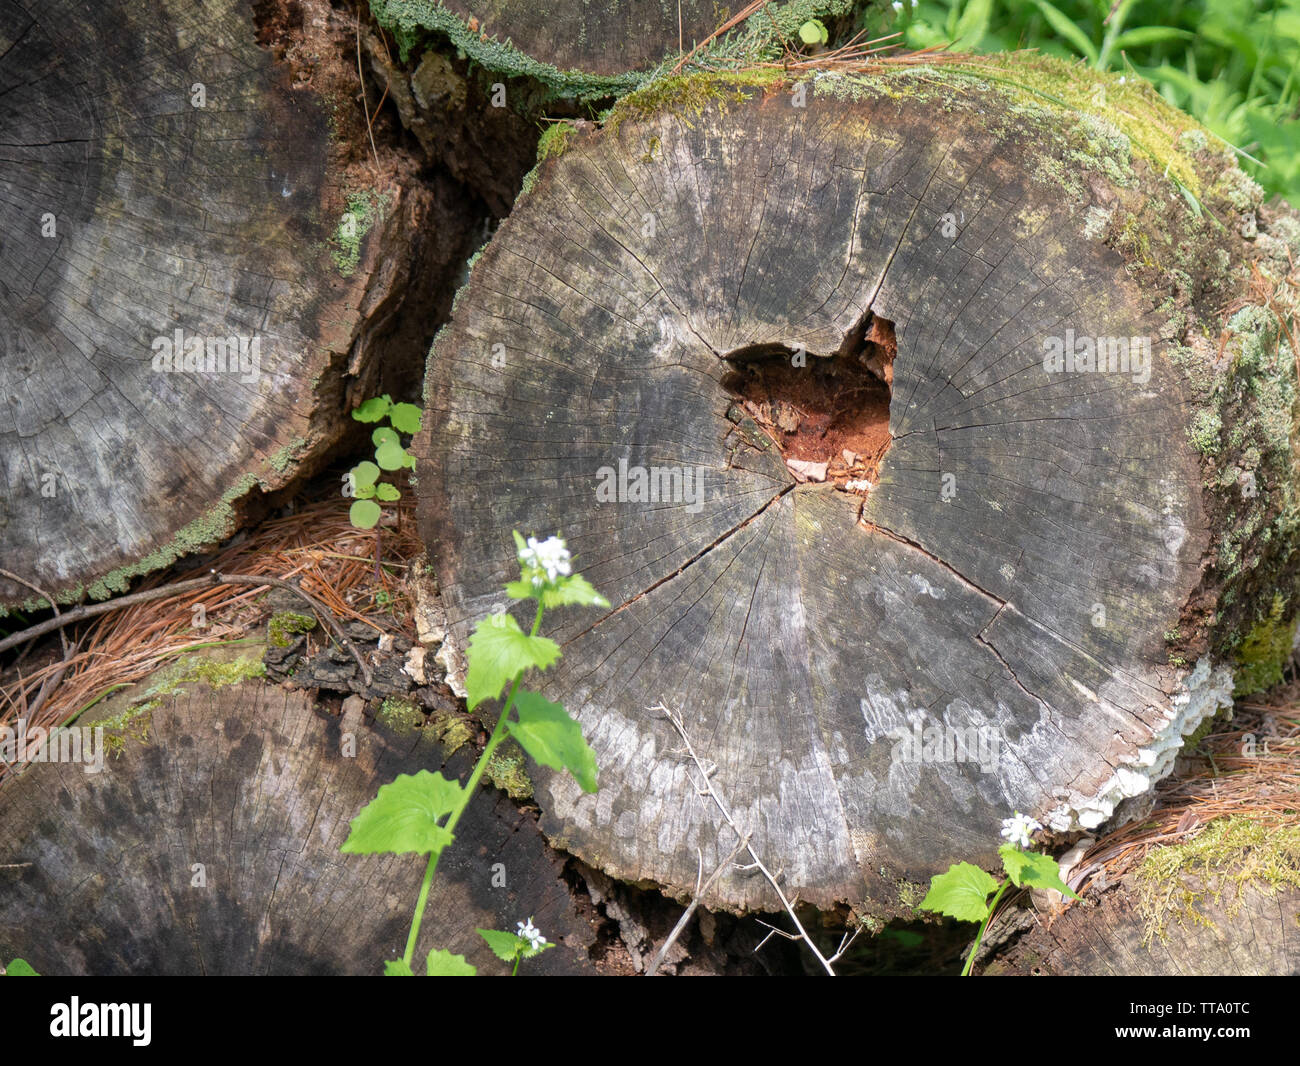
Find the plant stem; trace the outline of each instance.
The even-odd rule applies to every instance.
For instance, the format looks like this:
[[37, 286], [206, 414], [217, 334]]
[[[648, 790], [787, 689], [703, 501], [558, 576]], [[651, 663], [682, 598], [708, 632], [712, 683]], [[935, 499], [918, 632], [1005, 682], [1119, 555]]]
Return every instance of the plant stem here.
[[1011, 883], [1010, 877], [1002, 883], [990, 904], [984, 919], [981, 924], [962, 972], [961, 976], [970, 976], [976, 954], [992, 917], [1003, 894]]
[[[448, 834], [452, 833], [474, 794], [489, 761], [498, 746], [505, 738], [505, 727], [524, 674], [522, 670], [512, 683], [507, 699], [492, 733], [468, 781], [463, 789], [460, 802], [445, 824]], [[410, 967], [429, 893], [441, 851], [431, 852], [419, 895], [403, 958], [406, 964]], [[537, 611], [530, 635], [535, 637], [540, 629], [543, 613], [543, 608], [539, 600]]]

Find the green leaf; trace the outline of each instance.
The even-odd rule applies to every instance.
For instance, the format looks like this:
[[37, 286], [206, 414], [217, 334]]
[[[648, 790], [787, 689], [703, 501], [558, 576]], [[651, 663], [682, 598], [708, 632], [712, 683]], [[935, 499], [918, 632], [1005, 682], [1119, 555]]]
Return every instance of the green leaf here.
[[386, 483], [381, 483], [376, 486], [377, 497], [380, 501], [389, 502], [393, 502], [401, 499], [401, 491], [393, 485]]
[[[591, 584], [581, 575], [570, 575], [559, 578], [554, 586], [540, 589], [542, 605], [547, 608], [569, 605], [585, 605], [609, 607], [609, 601], [597, 592]], [[505, 584], [505, 590], [511, 598], [518, 600], [538, 598], [539, 590], [529, 581], [521, 579]]]
[[801, 25], [798, 32], [803, 43], [809, 45], [826, 44], [829, 39], [828, 31], [824, 24], [818, 19], [810, 19]]
[[427, 769], [413, 775], [400, 774], [390, 783], [380, 787], [376, 796], [351, 822], [351, 831], [340, 851], [351, 854], [389, 853], [395, 854], [439, 852], [453, 841], [452, 835], [437, 823], [463, 804], [464, 796], [461, 785]]
[[988, 913], [988, 896], [997, 889], [998, 884], [987, 872], [971, 864], [963, 862], [950, 866], [947, 872], [932, 876], [930, 889], [920, 905], [921, 909], [933, 911], [964, 921], [982, 922]]
[[493, 930], [487, 930], [479, 928], [477, 931], [498, 958], [506, 962], [513, 962], [517, 955], [521, 955], [529, 947], [529, 942], [512, 933]]
[[1098, 48], [1080, 27], [1061, 11], [1046, 0], [1033, 0], [1047, 21], [1058, 34], [1065, 39], [1083, 56], [1095, 63], [1098, 57]]
[[971, 0], [965, 6], [956, 27], [953, 44], [954, 49], [974, 49], [987, 34], [993, 0]]
[[[381, 509], [373, 500], [363, 497], [355, 500], [350, 508], [349, 516], [352, 525], [360, 529], [371, 529], [376, 526], [381, 516]], [[374, 492], [373, 487], [368, 487], [370, 492]]]
[[453, 954], [443, 949], [436, 949], [429, 952], [427, 959], [427, 976], [475, 976], [477, 972], [475, 967], [467, 962], [463, 955]]
[[414, 434], [420, 431], [422, 423], [422, 412], [420, 407], [414, 404], [406, 403], [399, 403], [394, 405], [389, 413], [390, 421], [393, 427], [403, 433]]
[[372, 433], [372, 442], [377, 448], [385, 443], [391, 443], [400, 446], [400, 439], [397, 434], [393, 429], [386, 427], [378, 427]]
[[352, 468], [351, 473], [354, 488], [359, 489], [366, 486], [373, 486], [381, 472], [377, 465], [369, 461], [363, 461]]
[[559, 704], [553, 703], [534, 693], [520, 689], [514, 703], [519, 721], [507, 721], [507, 730], [533, 759], [540, 764], [558, 770], [568, 770], [586, 793], [597, 792], [597, 770], [594, 753], [585, 741], [579, 725]]
[[599, 594], [587, 580], [578, 574], [559, 577], [554, 587], [545, 589], [540, 600], [545, 608], [567, 605], [586, 605], [604, 607], [610, 607], [609, 601]]
[[1042, 853], [1025, 852], [1009, 842], [998, 849], [1003, 861], [1004, 868], [1016, 887], [1053, 889], [1074, 900], [1079, 898], [1059, 877], [1059, 865], [1055, 859]]
[[481, 619], [471, 637], [467, 651], [469, 662], [466, 678], [467, 704], [471, 710], [484, 700], [498, 698], [503, 688], [531, 666], [544, 671], [560, 657], [559, 645], [547, 638], [525, 634], [512, 616], [503, 612]]
[[404, 959], [385, 960], [384, 971], [384, 976], [414, 976], [414, 973]]
[[8, 976], [40, 976], [31, 965], [21, 958], [15, 958], [4, 969], [4, 974]]
[[416, 465], [416, 457], [408, 451], [403, 454], [405, 454], [404, 466], [411, 469], [415, 469]]
[[1196, 36], [1189, 31], [1173, 27], [1161, 26], [1148, 26], [1125, 31], [1117, 36], [1112, 43], [1112, 51], [1115, 52], [1147, 46], [1171, 39], [1192, 39]]
[[394, 471], [402, 468], [405, 464], [407, 455], [406, 450], [394, 441], [386, 441], [377, 447], [375, 454], [376, 461], [383, 470]]
[[392, 405], [390, 396], [386, 394], [380, 397], [368, 399], [361, 404], [352, 412], [352, 416], [355, 420], [366, 423], [377, 422], [387, 414]]

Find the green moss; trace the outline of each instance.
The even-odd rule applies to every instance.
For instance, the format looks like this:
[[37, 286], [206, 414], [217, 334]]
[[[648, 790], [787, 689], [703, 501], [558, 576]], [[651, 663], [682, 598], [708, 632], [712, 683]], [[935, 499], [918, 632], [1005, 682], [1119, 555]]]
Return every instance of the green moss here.
[[1213, 408], [1201, 408], [1195, 415], [1189, 433], [1191, 441], [1195, 448], [1204, 455], [1211, 456], [1217, 455], [1221, 447], [1220, 441], [1222, 430], [1222, 424], [1220, 412]]
[[[548, 159], [557, 158], [567, 150], [570, 139], [574, 131], [574, 125], [568, 121], [557, 121], [548, 125], [538, 140], [535, 165], [524, 177], [521, 188], [521, 195], [530, 192], [533, 187], [542, 164]], [[471, 269], [481, 250], [473, 255], [467, 265], [467, 271]]]
[[665, 75], [651, 80], [619, 100], [603, 117], [603, 128], [614, 134], [627, 119], [643, 119], [668, 111], [680, 117], [689, 126], [708, 109], [716, 105], [725, 116], [728, 103], [741, 103], [749, 96], [748, 90], [757, 89], [765, 91], [785, 83], [788, 77], [778, 68], [762, 68], [728, 72], [705, 72], [689, 74]]
[[[543, 102], [554, 97], [590, 102], [622, 96], [671, 69], [680, 58], [674, 53], [666, 56], [663, 62], [648, 70], [599, 75], [577, 69], [563, 70], [517, 49], [512, 42], [469, 30], [464, 20], [434, 0], [371, 0], [371, 8], [377, 21], [396, 35], [403, 62], [426, 34], [443, 37], [469, 60], [498, 77], [527, 79], [543, 89]], [[812, 17], [828, 18], [847, 13], [853, 6], [853, 0], [788, 0], [784, 3], [773, 3], [727, 35], [702, 49], [694, 58], [697, 63], [771, 60], [780, 56], [784, 40], [794, 40], [800, 25]], [[718, 22], [728, 17], [726, 11], [719, 9]]]
[[1253, 884], [1271, 893], [1281, 886], [1300, 888], [1300, 826], [1266, 826], [1241, 815], [1213, 820], [1193, 839], [1174, 846], [1153, 848], [1137, 871], [1138, 907], [1144, 922], [1144, 947], [1156, 938], [1164, 939], [1170, 918], [1182, 924], [1214, 925], [1202, 910], [1207, 901], [1216, 907], [1226, 903], [1229, 917], [1239, 908], [1246, 886]]
[[1280, 594], [1275, 596], [1268, 614], [1253, 627], [1242, 641], [1237, 651], [1238, 668], [1233, 695], [1242, 696], [1262, 690], [1282, 681], [1284, 668], [1291, 656], [1297, 618], [1283, 621], [1286, 602]]
[[[298, 436], [276, 452], [266, 460], [267, 465], [277, 473], [283, 475], [296, 460], [308, 443], [304, 437]], [[312, 384], [313, 391], [315, 390], [317, 382], [314, 378]]]
[[271, 645], [278, 648], [286, 648], [292, 644], [296, 636], [312, 631], [317, 625], [317, 619], [312, 615], [289, 611], [275, 612], [268, 621], [268, 640]]
[[401, 734], [408, 733], [420, 728], [425, 724], [425, 716], [421, 708], [411, 701], [394, 697], [383, 699], [375, 717], [393, 732]]
[[496, 787], [504, 791], [514, 800], [531, 798], [533, 794], [533, 785], [526, 771], [526, 759], [523, 753], [513, 741], [508, 741], [499, 746], [485, 768], [484, 774]]
[[449, 757], [474, 739], [475, 731], [469, 722], [460, 714], [434, 712], [428, 720], [426, 728], [431, 729], [444, 750], [445, 756]]
[[152, 712], [161, 703], [161, 699], [152, 699], [129, 707], [115, 715], [95, 721], [94, 726], [104, 730], [102, 743], [106, 752], [119, 758], [126, 747], [128, 741], [133, 739], [143, 743], [148, 743]]
[[104, 747], [115, 756], [120, 756], [130, 738], [147, 743], [152, 714], [168, 696], [172, 695], [185, 685], [198, 683], [218, 688], [265, 676], [266, 670], [260, 653], [239, 655], [232, 659], [219, 657], [224, 649], [215, 652], [197, 653], [182, 658], [151, 675], [146, 688], [137, 695], [117, 697], [123, 703], [120, 710], [95, 720], [92, 725], [104, 728]]
[[549, 158], [558, 157], [567, 149], [569, 140], [574, 128], [573, 124], [567, 121], [559, 121], [550, 124], [543, 132], [538, 141], [536, 156], [539, 163]]
[[[262, 483], [254, 475], [246, 474], [231, 488], [211, 510], [181, 529], [165, 547], [156, 550], [135, 563], [116, 569], [84, 589], [84, 596], [94, 600], [102, 600], [126, 591], [134, 578], [169, 566], [181, 557], [223, 540], [233, 532], [237, 525], [237, 518], [232, 503]], [[55, 594], [60, 603], [74, 602], [83, 596], [83, 588], [78, 586]], [[24, 605], [25, 610], [34, 609]]]
[[361, 243], [375, 222], [381, 221], [389, 203], [389, 198], [372, 190], [366, 190], [349, 194], [346, 208], [330, 241], [333, 261], [342, 276], [349, 277], [354, 273], [359, 263]]
[[928, 891], [928, 886], [915, 883], [900, 877], [895, 883], [898, 898], [900, 903], [908, 909], [915, 910], [925, 897]]

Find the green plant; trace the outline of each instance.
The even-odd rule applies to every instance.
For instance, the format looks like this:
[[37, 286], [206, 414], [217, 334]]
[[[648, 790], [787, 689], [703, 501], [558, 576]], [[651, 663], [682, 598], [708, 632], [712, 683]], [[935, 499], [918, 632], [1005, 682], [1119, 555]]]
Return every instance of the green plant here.
[[[465, 786], [426, 769], [379, 787], [377, 796], [354, 818], [342, 851], [349, 854], [414, 853], [429, 856], [403, 958], [385, 962], [386, 975], [413, 975], [412, 958], [440, 854], [453, 843], [457, 825], [499, 745], [509, 736], [539, 764], [570, 773], [585, 792], [597, 791], [595, 758], [579, 727], [563, 707], [521, 687], [522, 676], [530, 669], [546, 670], [562, 656], [558, 644], [538, 634], [546, 608], [570, 605], [610, 606], [583, 577], [572, 573], [570, 554], [562, 539], [553, 536], [542, 542], [514, 533], [521, 578], [504, 586], [511, 599], [537, 602], [532, 627], [526, 634], [514, 617], [504, 611], [484, 618], [477, 625], [468, 643], [467, 702], [470, 711], [509, 692], [490, 737]], [[478, 930], [497, 956], [518, 965], [549, 947], [530, 920], [519, 924], [519, 933]], [[432, 976], [473, 975], [476, 969], [461, 956], [435, 949], [428, 954], [425, 973]]]
[[[955, 50], [985, 53], [1030, 48], [1061, 58], [1081, 58], [1094, 68], [1147, 79], [1172, 104], [1193, 116], [1213, 133], [1242, 152], [1242, 166], [1269, 192], [1280, 194], [1300, 206], [1300, 0], [1005, 0], [904, 0], [869, 16], [878, 22], [874, 29], [897, 28], [912, 49], [952, 43]], [[1099, 113], [1105, 118], [1105, 102], [1098, 100]]]
[[998, 849], [1008, 878], [1000, 884], [983, 869], [965, 862], [952, 865], [947, 871], [931, 877], [931, 888], [919, 907], [965, 921], [979, 923], [979, 928], [961, 975], [970, 975], [977, 952], [990, 921], [1008, 886], [1053, 889], [1073, 899], [1079, 898], [1061, 879], [1057, 862], [1048, 855], [1024, 850], [1030, 846], [1030, 834], [1043, 827], [1037, 822], [1016, 812], [1014, 817], [1004, 820], [1001, 834], [1009, 841]]
[[409, 403], [394, 403], [388, 394], [363, 401], [352, 413], [353, 419], [365, 423], [376, 423], [387, 419], [391, 425], [378, 427], [372, 431], [372, 442], [375, 449], [373, 461], [363, 461], [352, 468], [346, 477], [345, 494], [356, 498], [350, 509], [350, 520], [355, 527], [362, 529], [376, 528], [382, 513], [379, 504], [397, 502], [402, 496], [396, 485], [378, 480], [383, 472], [392, 473], [415, 466], [414, 458], [401, 443], [401, 434], [412, 435], [420, 431], [422, 411], [417, 405]]
[[799, 36], [804, 45], [815, 46], [825, 46], [829, 40], [828, 30], [822, 21], [814, 18], [803, 23], [799, 29]]

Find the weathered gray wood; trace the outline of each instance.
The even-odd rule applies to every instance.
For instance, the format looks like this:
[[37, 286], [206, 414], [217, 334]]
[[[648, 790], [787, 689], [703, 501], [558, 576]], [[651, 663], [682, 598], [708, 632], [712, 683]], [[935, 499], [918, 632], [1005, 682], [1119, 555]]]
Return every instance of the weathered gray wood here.
[[[648, 709], [662, 702], [678, 710], [734, 811], [789, 892], [820, 906], [847, 899], [880, 913], [898, 909], [896, 878], [922, 880], [960, 858], [994, 863], [999, 822], [1017, 809], [1067, 828], [1104, 820], [1119, 799], [1165, 769], [1184, 732], [1227, 700], [1231, 672], [1220, 667], [1268, 592], [1292, 596], [1295, 576], [1281, 578], [1295, 529], [1250, 542], [1251, 567], [1214, 555], [1231, 520], [1270, 526], [1295, 486], [1285, 434], [1263, 445], [1268, 491], [1245, 497], [1220, 475], [1241, 452], [1206, 460], [1189, 439], [1208, 403], [1205, 380], [1235, 382], [1203, 337], [1220, 335], [1219, 309], [1244, 292], [1245, 263], [1262, 252], [1206, 216], [1232, 212], [1213, 182], [1231, 162], [1206, 152], [1177, 159], [1201, 180], [1202, 216], [1119, 129], [1094, 144], [1096, 127], [1009, 82], [1041, 76], [1042, 65], [1022, 60], [993, 82], [940, 70], [820, 82], [820, 89], [700, 80], [626, 101], [603, 132], [573, 136], [486, 249], [430, 357], [420, 480], [422, 531], [436, 558], [455, 643], [505, 600], [499, 587], [514, 571], [509, 529], [566, 535], [582, 570], [616, 608], [553, 613], [565, 657], [543, 689], [579, 716], [600, 765], [600, 794], [586, 797], [562, 777], [543, 775], [537, 793], [550, 839], [619, 878], [652, 880], [683, 896], [735, 843], [696, 791], [669, 726]], [[867, 499], [829, 484], [798, 484], [752, 422], [736, 425], [729, 361], [771, 350], [848, 358], [873, 316], [896, 324], [888, 453]], [[1047, 373], [1045, 341], [1065, 335], [1150, 338], [1151, 373]], [[704, 471], [703, 500], [602, 503], [599, 470], [619, 465]], [[914, 726], [991, 731], [994, 763], [898, 759], [899, 735]], [[770, 891], [756, 873], [721, 878], [709, 902], [734, 909], [771, 905]], [[1215, 305], [1198, 304], [1147, 261], [1175, 253]], [[1293, 371], [1275, 339], [1257, 373], [1285, 394]], [[1255, 440], [1244, 393], [1227, 388], [1222, 423]], [[1174, 121], [1155, 99], [1135, 103], [1156, 126]], [[1048, 67], [1069, 93], [1075, 71]]]
[[[1127, 878], [1098, 896], [1094, 908], [1072, 907], [1050, 922], [1044, 917], [1006, 953], [981, 969], [985, 975], [1020, 976], [1300, 976], [1300, 891], [1285, 887], [1275, 890], [1251, 882], [1245, 885], [1239, 898], [1232, 886], [1218, 902], [1208, 897], [1197, 902], [1197, 918], [1169, 916], [1163, 932], [1147, 938], [1147, 922], [1135, 899], [1133, 879]], [[1203, 892], [1205, 885], [1194, 878], [1185, 882], [1188, 891]]]
[[[6, 567], [65, 599], [122, 589], [129, 578], [231, 533], [240, 499], [258, 486], [275, 489], [340, 432], [341, 374], [368, 312], [391, 308], [390, 292], [406, 275], [405, 237], [388, 232], [383, 274], [374, 278], [365, 222], [356, 224], [357, 264], [342, 273], [333, 258], [349, 255], [339, 229], [356, 185], [345, 185], [342, 147], [331, 141], [328, 107], [257, 44], [251, 5], [239, 1], [85, 4], [59, 1], [42, 5], [0, 4], [0, 355], [0, 553]], [[246, 363], [226, 372], [160, 372], [154, 362], [176, 331], [201, 341], [206, 361], [209, 339], [244, 338]], [[385, 189], [389, 222], [426, 211], [396, 187]], [[0, 578], [0, 607], [34, 599], [31, 590]]]
[[[403, 951], [425, 863], [420, 857], [341, 855], [351, 819], [394, 775], [445, 764], [431, 730], [398, 734], [331, 712], [306, 693], [249, 681], [230, 687], [187, 686], [126, 726], [123, 751], [95, 775], [72, 763], [37, 763], [4, 779], [0, 798], [0, 950], [26, 958], [44, 974], [375, 974]], [[456, 844], [443, 856], [422, 929], [416, 971], [432, 947], [463, 954], [482, 974], [507, 972], [474, 931], [476, 927], [512, 930], [528, 916], [558, 946], [526, 964], [530, 973], [594, 973], [587, 951], [595, 939], [561, 876], [562, 860], [546, 847], [533, 818], [496, 790], [483, 789], [458, 826]], [[445, 773], [465, 776], [469, 751], [454, 755]], [[356, 735], [355, 758], [342, 754], [345, 731]], [[503, 864], [505, 887], [493, 887], [494, 864]], [[204, 886], [194, 885], [196, 863], [203, 863]]]

